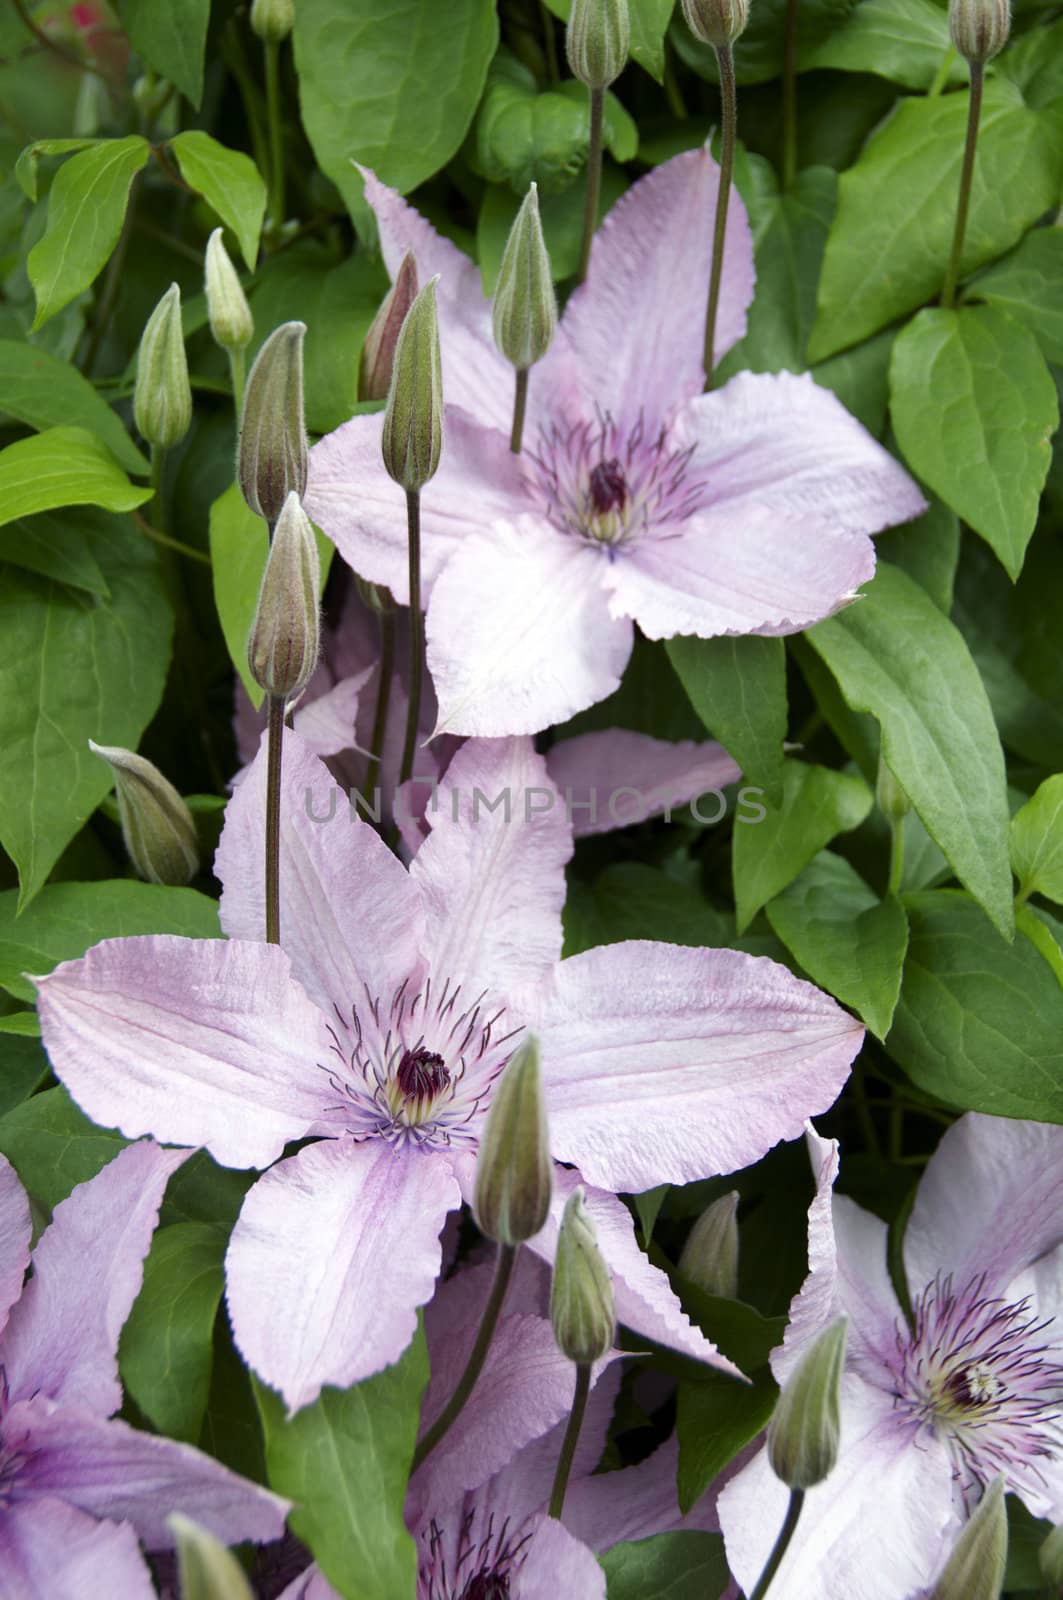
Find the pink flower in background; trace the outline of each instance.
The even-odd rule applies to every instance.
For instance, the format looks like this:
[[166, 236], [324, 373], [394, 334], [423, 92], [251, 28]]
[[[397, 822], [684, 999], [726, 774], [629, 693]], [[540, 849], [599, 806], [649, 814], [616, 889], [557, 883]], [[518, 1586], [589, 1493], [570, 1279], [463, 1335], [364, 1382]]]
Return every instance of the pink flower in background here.
[[[514, 376], [491, 340], [490, 313], [475, 265], [370, 173], [365, 180], [390, 272], [412, 248], [422, 277], [438, 273], [446, 426], [442, 465], [422, 499], [428, 659], [439, 707], [437, 732], [492, 736], [536, 732], [605, 697], [618, 686], [632, 648], [634, 621], [647, 636], [793, 633], [847, 604], [875, 568], [870, 534], [922, 512], [926, 503], [908, 475], [830, 393], [805, 376], [740, 374], [718, 392], [702, 394], [701, 351], [717, 168], [706, 149], [681, 154], [638, 181], [613, 208], [595, 238], [587, 281], [572, 294], [550, 354], [532, 370], [525, 453], [515, 458], [507, 448]], [[381, 417], [363, 415], [342, 426], [312, 450], [307, 508], [355, 570], [407, 599], [405, 505], [380, 463]], [[716, 344], [721, 353], [742, 336], [754, 281], [750, 230], [740, 201], [733, 197]]]

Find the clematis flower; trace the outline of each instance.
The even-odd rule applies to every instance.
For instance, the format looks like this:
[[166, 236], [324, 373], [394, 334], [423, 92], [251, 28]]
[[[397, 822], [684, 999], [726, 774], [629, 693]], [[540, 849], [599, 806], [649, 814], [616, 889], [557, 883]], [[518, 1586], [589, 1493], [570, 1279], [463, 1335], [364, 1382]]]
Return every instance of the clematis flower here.
[[[432, 832], [406, 871], [367, 824], [351, 818], [333, 778], [293, 733], [286, 741], [281, 816], [281, 948], [258, 942], [264, 926], [262, 867], [266, 758], [262, 750], [231, 800], [215, 867], [224, 884], [221, 915], [231, 942], [156, 937], [110, 940], [39, 981], [42, 1034], [56, 1072], [92, 1119], [132, 1136], [150, 1129], [170, 1143], [204, 1145], [221, 1164], [269, 1168], [246, 1197], [227, 1255], [228, 1302], [236, 1339], [249, 1364], [296, 1409], [314, 1398], [324, 1382], [346, 1387], [398, 1358], [439, 1275], [441, 1225], [473, 1190], [476, 1149], [493, 1086], [527, 1025], [539, 1034], [553, 1156], [577, 1170], [558, 1170], [554, 1213], [534, 1245], [551, 1255], [564, 1199], [581, 1177], [615, 1284], [618, 1318], [652, 1338], [724, 1367], [729, 1365], [688, 1321], [665, 1278], [636, 1247], [630, 1213], [613, 1195], [743, 1167], [835, 1100], [864, 1031], [828, 997], [770, 961], [734, 952], [631, 941], [561, 961], [561, 912], [572, 833], [544, 763], [527, 740], [469, 742], [450, 763]], [[316, 1141], [278, 1162], [289, 1140]]]
[[[926, 509], [918, 487], [834, 397], [808, 376], [740, 374], [719, 391], [702, 394], [702, 336], [718, 170], [706, 148], [678, 155], [635, 183], [609, 213], [595, 239], [587, 279], [571, 296], [550, 352], [531, 374], [525, 453], [515, 457], [508, 448], [513, 373], [492, 345], [490, 312], [475, 265], [370, 173], [365, 180], [391, 274], [412, 249], [422, 275], [438, 273], [446, 426], [444, 457], [422, 507], [423, 582], [427, 599], [427, 655], [439, 705], [437, 732], [492, 736], [536, 732], [603, 698], [617, 687], [631, 652], [634, 621], [648, 637], [792, 634], [846, 605], [875, 570], [871, 534]], [[405, 507], [380, 463], [380, 416], [362, 416], [342, 426], [312, 450], [306, 507], [354, 569], [408, 600]], [[742, 336], [755, 279], [745, 208], [734, 196], [726, 245], [716, 343], [721, 354]]]
[[31, 1220], [27, 1198], [12, 1167], [0, 1156], [0, 1594], [13, 1600], [79, 1600], [106, 1593], [128, 1600], [152, 1600], [155, 1590], [137, 1540], [153, 1551], [173, 1544], [164, 1519], [174, 1510], [183, 1510], [226, 1542], [275, 1539], [283, 1529], [288, 1504], [186, 1445], [138, 1431], [113, 1417], [122, 1400], [116, 1360], [119, 1336], [142, 1282], [142, 1261], [149, 1246], [166, 1182], [188, 1155], [144, 1142], [128, 1148], [60, 1204], [32, 1254], [32, 1277], [22, 1285], [30, 1257]]
[[[840, 1313], [849, 1315], [849, 1339], [841, 1408], [841, 1454], [833, 1475], [809, 1493], [793, 1540], [775, 1581], [787, 1600], [905, 1600], [928, 1591], [983, 1490], [999, 1473], [1035, 1516], [1063, 1521], [1063, 1441], [1059, 1421], [1063, 1387], [1063, 1130], [1055, 1126], [967, 1114], [947, 1131], [922, 1178], [904, 1240], [904, 1263], [914, 1316], [909, 1327], [889, 1279], [886, 1225], [845, 1197], [832, 1197], [838, 1147], [812, 1137], [819, 1189], [809, 1217], [809, 1277], [793, 1304], [784, 1346], [772, 1359], [777, 1378], [784, 1379], [817, 1333]], [[719, 1512], [732, 1571], [747, 1593], [762, 1569], [786, 1510], [787, 1491], [772, 1476], [764, 1450], [720, 1495]]]

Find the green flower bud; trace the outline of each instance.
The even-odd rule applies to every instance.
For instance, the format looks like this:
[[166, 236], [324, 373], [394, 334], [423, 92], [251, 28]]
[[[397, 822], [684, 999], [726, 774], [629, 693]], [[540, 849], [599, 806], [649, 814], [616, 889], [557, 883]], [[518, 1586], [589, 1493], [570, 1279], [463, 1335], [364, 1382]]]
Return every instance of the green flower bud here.
[[295, 0], [252, 0], [250, 19], [252, 29], [262, 40], [273, 43], [281, 43], [291, 31], [295, 21]]
[[978, 1506], [964, 1527], [943, 1571], [931, 1593], [930, 1600], [999, 1600], [1003, 1588], [1008, 1546], [1008, 1523], [1004, 1497], [1005, 1487], [1003, 1475], [998, 1475], [985, 1492]]
[[890, 821], [901, 821], [911, 808], [907, 794], [898, 782], [892, 771], [880, 754], [877, 776], [876, 797], [878, 806], [883, 815]]
[[732, 1190], [708, 1206], [695, 1223], [685, 1243], [678, 1262], [678, 1271], [694, 1285], [711, 1295], [733, 1298], [737, 1295], [739, 1250], [739, 1238], [736, 1214], [739, 1198], [737, 1191]]
[[808, 1489], [826, 1479], [836, 1464], [839, 1440], [839, 1392], [846, 1351], [847, 1321], [841, 1317], [821, 1334], [785, 1383], [768, 1429], [767, 1441], [770, 1464], [777, 1477], [791, 1489]]
[[569, 66], [575, 77], [592, 90], [606, 89], [619, 76], [627, 62], [630, 37], [629, 13], [627, 0], [573, 0], [566, 35], [566, 49]]
[[551, 1292], [551, 1319], [556, 1343], [564, 1355], [577, 1364], [589, 1364], [603, 1357], [613, 1345], [615, 1334], [614, 1297], [609, 1273], [598, 1247], [595, 1230], [585, 1206], [583, 1189], [579, 1186], [569, 1198], [564, 1210], [557, 1246]]
[[1058, 1524], [1042, 1543], [1039, 1550], [1039, 1562], [1041, 1570], [1047, 1584], [1063, 1590], [1063, 1524]]
[[356, 592], [366, 607], [378, 616], [388, 615], [397, 609], [393, 595], [387, 586], [375, 584], [353, 573]]
[[256, 615], [248, 642], [248, 663], [255, 682], [273, 698], [289, 698], [302, 691], [314, 670], [318, 659], [320, 627], [318, 601], [320, 566], [317, 545], [312, 526], [294, 491], [288, 495], [276, 525], [261, 586]]
[[243, 289], [223, 241], [223, 230], [219, 226], [209, 237], [205, 258], [205, 288], [211, 332], [217, 344], [226, 351], [243, 349], [250, 341], [254, 330], [253, 317]]
[[149, 760], [124, 748], [102, 746], [89, 739], [89, 748], [113, 768], [117, 801], [125, 848], [139, 877], [153, 883], [172, 886], [185, 886], [200, 869], [200, 852], [194, 821], [187, 805], [175, 788]]
[[1009, 0], [950, 0], [948, 14], [950, 34], [956, 50], [972, 65], [983, 64], [995, 57], [1004, 47], [1008, 40], [1011, 21]]
[[744, 31], [748, 21], [749, 0], [682, 0], [682, 11], [690, 31], [701, 41], [716, 48], [731, 46]]
[[508, 237], [501, 265], [493, 308], [493, 327], [495, 343], [505, 358], [519, 371], [525, 371], [544, 357], [551, 343], [557, 324], [557, 309], [549, 257], [542, 232], [536, 185], [533, 181], [518, 212]]
[[253, 1593], [239, 1562], [223, 1544], [196, 1522], [180, 1513], [173, 1513], [166, 1519], [176, 1547], [181, 1600], [253, 1600]]
[[442, 446], [443, 407], [435, 287], [438, 277], [433, 277], [417, 295], [402, 325], [395, 350], [392, 378], [388, 398], [382, 438], [383, 463], [390, 476], [409, 492], [419, 491], [437, 470]]
[[134, 420], [142, 437], [151, 445], [169, 447], [179, 443], [189, 429], [192, 415], [192, 396], [182, 329], [180, 289], [174, 282], [163, 296], [145, 325], [139, 348], [133, 403]]
[[359, 365], [358, 384], [358, 399], [363, 402], [384, 401], [388, 398], [393, 369], [395, 352], [401, 328], [417, 294], [418, 282], [416, 263], [412, 252], [406, 253], [392, 286], [375, 316], [364, 341]]
[[290, 493], [294, 492], [301, 500], [307, 482], [307, 449], [303, 405], [303, 340], [307, 329], [303, 322], [291, 321], [276, 329], [264, 342], [249, 373], [245, 394], [238, 449], [237, 474], [242, 494], [249, 508], [274, 526]]
[[503, 1245], [517, 1245], [535, 1236], [547, 1221], [552, 1191], [552, 1171], [540, 1071], [538, 1042], [530, 1036], [515, 1054], [495, 1088], [479, 1149], [473, 1214], [482, 1233]]

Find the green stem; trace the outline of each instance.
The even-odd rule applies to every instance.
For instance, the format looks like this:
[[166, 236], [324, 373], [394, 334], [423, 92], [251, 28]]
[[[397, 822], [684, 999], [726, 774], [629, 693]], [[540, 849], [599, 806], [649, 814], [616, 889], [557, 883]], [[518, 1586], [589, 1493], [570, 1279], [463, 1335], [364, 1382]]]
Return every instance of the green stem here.
[[150, 448], [150, 485], [152, 492], [152, 498], [150, 502], [151, 526], [169, 542], [165, 532], [165, 521], [162, 486], [165, 454], [165, 447], [153, 445]]
[[525, 368], [515, 370], [515, 382], [514, 405], [510, 441], [510, 451], [516, 455], [521, 452], [523, 432], [526, 410], [529, 370]]
[[208, 555], [168, 535], [152, 525], [139, 512], [135, 511], [131, 514], [134, 521], [142, 533], [153, 542], [163, 547], [173, 550], [188, 559], [194, 560], [210, 567], [212, 563]]
[[935, 98], [940, 96], [946, 86], [951, 68], [956, 54], [954, 46], [950, 45], [945, 51], [937, 72], [927, 92], [927, 98]]
[[284, 221], [285, 211], [285, 182], [283, 126], [281, 116], [279, 65], [279, 42], [267, 39], [264, 46], [267, 106], [270, 146], [270, 194], [269, 211], [273, 232], [279, 231]]
[[266, 943], [280, 944], [280, 815], [282, 752], [285, 701], [283, 696], [270, 696], [268, 714], [267, 788], [265, 839], [265, 903]]
[[248, 64], [239, 30], [233, 19], [222, 35], [221, 53], [237, 84], [243, 104], [252, 144], [255, 163], [261, 173], [269, 173], [269, 158], [268, 143], [262, 124], [260, 91]]
[[961, 173], [955, 225], [950, 259], [941, 298], [941, 308], [949, 309], [953, 306], [959, 274], [961, 257], [966, 230], [981, 108], [984, 79], [984, 63], [971, 63], [970, 68], [970, 93], [965, 145]]
[[424, 622], [421, 606], [420, 501], [419, 490], [408, 490], [406, 495], [408, 523], [410, 670], [409, 695], [406, 729], [399, 778], [399, 787], [409, 779], [412, 773], [419, 724], [424, 663]]
[[411, 1471], [416, 1471], [445, 1435], [464, 1407], [482, 1370], [497, 1324], [520, 1246], [499, 1244], [495, 1275], [483, 1313], [479, 1330], [465, 1368], [450, 1399], [421, 1439], [414, 1453]]
[[577, 1445], [584, 1418], [590, 1388], [591, 1370], [590, 1363], [577, 1363], [576, 1368], [576, 1381], [572, 1408], [561, 1448], [553, 1485], [549, 1508], [549, 1516], [559, 1520], [562, 1514], [565, 1496]]
[[897, 895], [900, 891], [903, 877], [904, 853], [903, 819], [891, 819], [891, 839], [889, 876], [887, 890], [888, 895]]
[[245, 347], [229, 349], [229, 360], [232, 383], [232, 391], [237, 424], [239, 425], [241, 419], [246, 368], [246, 351]]
[[796, 71], [797, 45], [798, 0], [787, 0], [784, 27], [784, 40], [782, 94], [783, 153], [782, 168], [782, 183], [785, 191], [793, 187], [797, 171], [797, 75]]
[[732, 178], [736, 135], [736, 91], [733, 56], [730, 45], [716, 47], [722, 103], [721, 153], [719, 184], [714, 223], [713, 246], [706, 319], [704, 348], [705, 392], [711, 390], [714, 365], [715, 330], [720, 293], [729, 196]]
[[663, 86], [669, 108], [674, 116], [681, 121], [688, 120], [689, 114], [675, 71], [674, 53], [671, 45], [666, 38], [665, 43]]
[[792, 1489], [785, 1519], [767, 1564], [756, 1587], [750, 1596], [750, 1600], [763, 1600], [776, 1573], [784, 1558], [796, 1528], [804, 1500], [804, 1490]]
[[540, 12], [543, 32], [548, 81], [552, 87], [560, 84], [560, 76], [554, 18], [544, 0], [540, 0]]
[[379, 615], [380, 650], [377, 695], [371, 739], [371, 758], [366, 772], [364, 797], [371, 807], [374, 793], [379, 777], [383, 746], [386, 734], [394, 661], [395, 626], [394, 615], [390, 610]]
[[604, 109], [604, 89], [590, 89], [590, 132], [583, 233], [577, 283], [582, 283], [586, 278], [592, 244], [597, 222], [601, 181]]
[[130, 237], [133, 230], [139, 189], [135, 181], [131, 186], [125, 214], [118, 242], [109, 262], [80, 370], [90, 379], [101, 344], [110, 324], [116, 304]]

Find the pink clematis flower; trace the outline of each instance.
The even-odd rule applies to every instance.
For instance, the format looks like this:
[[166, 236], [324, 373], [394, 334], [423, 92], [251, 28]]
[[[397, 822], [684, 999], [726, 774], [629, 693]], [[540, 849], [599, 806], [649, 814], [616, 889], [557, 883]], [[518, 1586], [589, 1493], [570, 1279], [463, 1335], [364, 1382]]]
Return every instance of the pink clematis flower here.
[[[908, 1600], [929, 1590], [984, 1488], [999, 1472], [1035, 1516], [1063, 1521], [1063, 1442], [1059, 1421], [1063, 1384], [1063, 1128], [968, 1113], [949, 1129], [925, 1170], [905, 1234], [904, 1259], [914, 1324], [907, 1324], [887, 1273], [887, 1226], [847, 1198], [831, 1195], [838, 1165], [836, 1145], [810, 1137], [819, 1182], [809, 1221], [809, 1277], [795, 1300], [783, 1348], [772, 1359], [777, 1378], [784, 1379], [818, 1331], [842, 1312], [849, 1317], [848, 1355], [842, 1391], [841, 1453], [833, 1475], [808, 1493], [797, 1531], [775, 1581], [787, 1600]], [[719, 1511], [732, 1571], [747, 1593], [763, 1567], [786, 1509], [787, 1491], [772, 1476], [764, 1450], [720, 1494]]]
[[[864, 1030], [828, 997], [774, 963], [735, 952], [632, 941], [560, 961], [561, 915], [572, 836], [556, 788], [528, 740], [469, 742], [454, 759], [440, 788], [440, 814], [407, 873], [369, 826], [349, 816], [342, 794], [322, 764], [291, 734], [285, 748], [281, 835], [281, 948], [263, 944], [262, 840], [265, 799], [264, 750], [232, 797], [217, 858], [227, 942], [158, 937], [109, 940], [39, 982], [43, 1036], [55, 1070], [90, 1117], [133, 1136], [149, 1129], [171, 1143], [205, 1145], [221, 1164], [271, 1168], [248, 1193], [228, 1251], [228, 1299], [236, 1340], [251, 1366], [296, 1408], [315, 1398], [324, 1382], [346, 1387], [396, 1359], [409, 1340], [440, 1269], [439, 1229], [472, 1190], [477, 1144], [494, 1084], [526, 1026], [539, 1033], [553, 1154], [579, 1171], [558, 1170], [555, 1211], [535, 1246], [552, 1255], [562, 1203], [582, 1171], [603, 1250], [614, 1275], [619, 1319], [653, 1339], [729, 1367], [686, 1317], [664, 1277], [637, 1248], [629, 1212], [613, 1195], [744, 1167], [836, 1099]], [[312, 1137], [316, 1141], [279, 1163], [286, 1142]]]
[[[828, 392], [806, 376], [739, 374], [720, 391], [702, 394], [702, 332], [718, 169], [706, 149], [680, 154], [638, 181], [614, 206], [595, 238], [587, 281], [571, 295], [551, 351], [532, 371], [525, 452], [517, 458], [507, 449], [514, 374], [495, 349], [477, 267], [391, 191], [367, 173], [365, 193], [377, 216], [385, 259], [392, 274], [411, 248], [423, 277], [437, 272], [447, 429], [441, 467], [423, 497], [422, 526], [428, 660], [440, 709], [436, 732], [492, 736], [536, 732], [607, 696], [619, 683], [632, 648], [634, 621], [648, 637], [794, 633], [839, 609], [874, 572], [871, 534], [926, 509], [917, 485]], [[381, 417], [363, 415], [340, 427], [312, 450], [306, 507], [355, 570], [408, 599], [405, 506], [380, 463]], [[735, 196], [727, 238], [717, 342], [721, 354], [742, 336], [755, 278], [745, 210]]]
[[30, 1259], [31, 1220], [27, 1198], [12, 1167], [0, 1156], [0, 1594], [7, 1600], [81, 1600], [106, 1594], [126, 1600], [153, 1600], [155, 1590], [137, 1540], [153, 1551], [173, 1545], [165, 1520], [174, 1509], [184, 1511], [227, 1542], [274, 1539], [282, 1533], [288, 1504], [186, 1445], [139, 1431], [112, 1417], [122, 1400], [116, 1360], [119, 1335], [142, 1283], [142, 1267], [167, 1181], [189, 1152], [164, 1150], [148, 1142], [132, 1145], [60, 1204], [32, 1254], [32, 1278], [22, 1284]]

